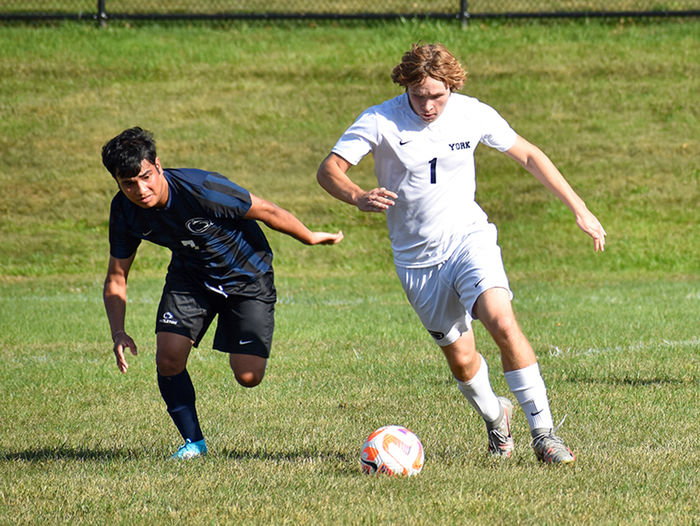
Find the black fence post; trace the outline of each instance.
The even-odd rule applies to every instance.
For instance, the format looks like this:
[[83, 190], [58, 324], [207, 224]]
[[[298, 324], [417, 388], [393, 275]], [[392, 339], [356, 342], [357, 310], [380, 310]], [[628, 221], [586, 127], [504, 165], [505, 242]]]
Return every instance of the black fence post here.
[[459, 18], [463, 26], [467, 26], [468, 24], [469, 15], [468, 10], [468, 4], [467, 0], [460, 0], [460, 9]]
[[104, 0], [97, 0], [97, 18], [98, 24], [102, 27], [106, 27], [107, 23], [106, 1]]

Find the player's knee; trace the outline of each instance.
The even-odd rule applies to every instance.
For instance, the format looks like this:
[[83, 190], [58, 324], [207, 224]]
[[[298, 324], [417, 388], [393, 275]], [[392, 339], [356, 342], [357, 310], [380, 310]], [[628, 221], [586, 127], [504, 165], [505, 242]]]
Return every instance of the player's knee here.
[[266, 358], [253, 355], [230, 354], [230, 366], [236, 380], [243, 387], [251, 388], [260, 384], [264, 377], [266, 365]]
[[452, 344], [442, 347], [443, 352], [448, 362], [451, 371], [455, 378], [461, 381], [466, 381], [471, 378], [481, 363], [481, 355], [477, 352], [473, 342], [473, 337], [470, 333], [461, 337], [461, 338]]
[[181, 373], [185, 368], [186, 362], [168, 357], [160, 356], [157, 355], [156, 362], [157, 370], [160, 375], [165, 376], [174, 376]]
[[240, 372], [236, 372], [234, 369], [234, 376], [237, 382], [242, 386], [248, 388], [252, 388], [260, 384], [264, 376], [264, 372], [250, 371]]
[[450, 365], [451, 372], [455, 378], [461, 381], [467, 381], [473, 377], [475, 373], [479, 368], [481, 361], [481, 355], [474, 351], [473, 353], [463, 354], [452, 363]]
[[186, 337], [172, 333], [162, 332], [157, 333], [157, 342], [155, 359], [158, 372], [164, 376], [173, 376], [182, 372], [186, 367], [189, 354], [192, 345], [192, 341]]
[[521, 331], [517, 322], [514, 316], [502, 316], [493, 320], [488, 328], [493, 337], [498, 341], [510, 341], [520, 337]]

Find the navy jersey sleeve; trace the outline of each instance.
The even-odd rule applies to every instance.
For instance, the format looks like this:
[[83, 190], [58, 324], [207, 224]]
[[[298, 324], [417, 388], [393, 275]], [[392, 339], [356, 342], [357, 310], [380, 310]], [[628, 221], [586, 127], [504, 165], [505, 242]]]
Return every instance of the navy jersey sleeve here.
[[249, 192], [245, 189], [220, 174], [213, 172], [209, 172], [205, 178], [200, 188], [200, 202], [206, 206], [215, 217], [235, 219], [242, 218], [248, 211], [252, 204]]
[[117, 194], [112, 201], [110, 210], [109, 227], [109, 233], [110, 253], [114, 258], [124, 259], [130, 257], [137, 249], [140, 244], [141, 239], [132, 234], [124, 213], [122, 198], [121, 194]]

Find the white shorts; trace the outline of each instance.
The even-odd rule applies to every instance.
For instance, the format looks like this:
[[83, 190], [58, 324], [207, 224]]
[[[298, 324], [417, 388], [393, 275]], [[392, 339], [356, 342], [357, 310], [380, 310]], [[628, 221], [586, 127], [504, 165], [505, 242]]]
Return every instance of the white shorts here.
[[476, 318], [474, 306], [479, 296], [490, 288], [505, 288], [512, 297], [502, 260], [501, 251], [497, 243], [497, 231], [495, 225], [489, 224], [482, 229], [468, 234], [446, 261], [437, 265], [423, 268], [413, 268], [395, 267], [409, 301], [425, 327], [438, 345], [443, 346], [451, 344], [459, 338], [461, 334], [470, 330], [472, 321]]

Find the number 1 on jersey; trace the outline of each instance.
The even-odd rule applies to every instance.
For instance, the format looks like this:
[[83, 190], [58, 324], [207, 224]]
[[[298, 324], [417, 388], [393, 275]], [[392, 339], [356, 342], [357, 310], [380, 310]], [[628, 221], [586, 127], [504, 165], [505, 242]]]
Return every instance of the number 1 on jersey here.
[[430, 160], [429, 165], [430, 163], [430, 183], [432, 184], [436, 184], [436, 171], [437, 157]]

